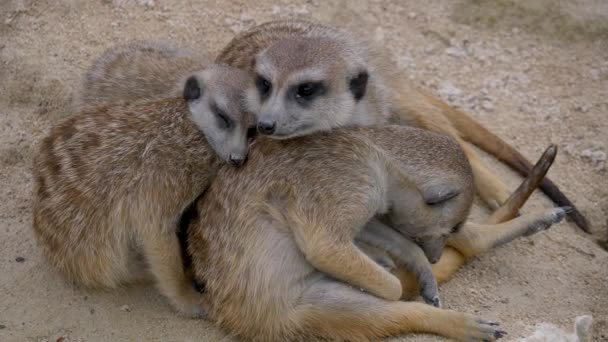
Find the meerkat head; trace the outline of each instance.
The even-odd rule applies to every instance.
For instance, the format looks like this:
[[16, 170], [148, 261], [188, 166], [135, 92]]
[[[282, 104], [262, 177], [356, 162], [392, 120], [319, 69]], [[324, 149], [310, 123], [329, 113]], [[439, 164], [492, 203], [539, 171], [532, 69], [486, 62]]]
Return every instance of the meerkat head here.
[[365, 63], [357, 53], [350, 52], [342, 42], [327, 38], [318, 38], [299, 37], [279, 41], [262, 51], [255, 59], [254, 65], [256, 90], [247, 94], [247, 107], [258, 116], [257, 124], [258, 132], [279, 139], [284, 139], [356, 123], [363, 116], [359, 113], [364, 107], [369, 76]]
[[224, 160], [235, 166], [239, 166], [243, 164], [247, 157], [249, 145], [256, 132], [255, 117], [245, 109], [244, 100], [246, 89], [253, 86], [253, 81], [247, 72], [238, 69], [221, 65], [214, 65], [204, 70], [196, 73], [187, 78], [183, 83], [183, 96], [187, 103], [194, 122], [205, 135], [208, 142], [217, 154]]
[[391, 209], [384, 215], [390, 225], [421, 248], [430, 262], [435, 264], [440, 258], [444, 248], [450, 236], [456, 233], [460, 230], [469, 214], [472, 204], [473, 192], [468, 189], [459, 188], [449, 183], [447, 184], [438, 184], [427, 188], [421, 192], [424, 209], [420, 210], [420, 206], [412, 203], [417, 201], [407, 197], [411, 195], [396, 194], [391, 200]]

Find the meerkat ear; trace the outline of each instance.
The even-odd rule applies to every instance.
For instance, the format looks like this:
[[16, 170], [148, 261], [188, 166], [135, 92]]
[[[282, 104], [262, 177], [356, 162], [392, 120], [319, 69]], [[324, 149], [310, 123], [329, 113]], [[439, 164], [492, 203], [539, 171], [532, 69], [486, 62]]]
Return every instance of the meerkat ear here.
[[187, 101], [192, 101], [200, 98], [202, 92], [201, 87], [198, 80], [196, 76], [191, 76], [186, 80], [183, 91], [183, 98]]
[[367, 71], [364, 70], [359, 72], [356, 76], [350, 79], [349, 84], [349, 88], [355, 99], [357, 101], [361, 100], [364, 96], [366, 92], [367, 85], [369, 76]]

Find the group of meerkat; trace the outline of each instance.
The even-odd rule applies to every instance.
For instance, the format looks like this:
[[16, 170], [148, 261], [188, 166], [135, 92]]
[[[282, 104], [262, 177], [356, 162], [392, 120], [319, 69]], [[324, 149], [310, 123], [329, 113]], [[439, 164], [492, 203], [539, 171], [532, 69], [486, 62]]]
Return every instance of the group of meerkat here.
[[[556, 188], [544, 177], [556, 154], [551, 146], [534, 168], [514, 150], [465, 115], [433, 97], [405, 85], [398, 73], [368, 46], [343, 30], [304, 21], [277, 21], [260, 25], [235, 37], [214, 61], [165, 43], [138, 41], [112, 48], [97, 59], [87, 73], [77, 101], [78, 112], [56, 125], [42, 142], [34, 163], [35, 190], [33, 228], [38, 241], [51, 263], [69, 278], [88, 287], [115, 287], [151, 278], [176, 309], [191, 316], [205, 315], [230, 334], [249, 340], [294, 340], [310, 335], [339, 340], [363, 340], [412, 332], [428, 332], [467, 341], [496, 340], [504, 335], [497, 324], [440, 307], [437, 284], [446, 281], [466, 260], [520, 236], [532, 234], [559, 222], [567, 212], [566, 206], [515, 217], [539, 182], [554, 195]], [[483, 166], [465, 139], [524, 169], [529, 177], [511, 197], [504, 184]], [[486, 202], [498, 208], [482, 225], [466, 221], [476, 189]], [[418, 292], [431, 305], [403, 301]], [[195, 212], [187, 223], [179, 225], [186, 208]], [[187, 252], [180, 245], [179, 234], [187, 236]], [[193, 265], [185, 269], [183, 253]], [[557, 191], [563, 204], [570, 203]]]

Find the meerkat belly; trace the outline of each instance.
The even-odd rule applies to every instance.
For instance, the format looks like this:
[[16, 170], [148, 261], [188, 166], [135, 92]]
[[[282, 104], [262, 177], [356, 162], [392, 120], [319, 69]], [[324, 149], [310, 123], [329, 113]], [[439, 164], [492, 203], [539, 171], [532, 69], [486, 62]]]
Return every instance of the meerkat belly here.
[[219, 321], [225, 321], [226, 317], [234, 321], [235, 315], [239, 317], [237, 330], [242, 329], [255, 329], [280, 325], [281, 320], [287, 320], [303, 291], [318, 277], [323, 276], [311, 266], [300, 251], [291, 233], [287, 227], [281, 227], [278, 222], [261, 218], [256, 220], [254, 224], [246, 228], [249, 232], [241, 241], [247, 241], [246, 245], [237, 242], [238, 246], [234, 246], [234, 250], [239, 250], [238, 255], [233, 255], [231, 262], [224, 262], [220, 260], [214, 265], [210, 262], [210, 267], [223, 267], [213, 273], [226, 275], [225, 279], [216, 283], [219, 288], [209, 293], [210, 300], [217, 301], [215, 316]]

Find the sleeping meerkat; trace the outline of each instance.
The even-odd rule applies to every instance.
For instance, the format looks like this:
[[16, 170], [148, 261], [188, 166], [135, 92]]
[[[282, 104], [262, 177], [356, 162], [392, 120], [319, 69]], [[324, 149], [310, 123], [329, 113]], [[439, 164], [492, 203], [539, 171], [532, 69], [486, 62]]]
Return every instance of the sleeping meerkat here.
[[[463, 112], [453, 108], [439, 99], [406, 83], [407, 77], [384, 59], [377, 49], [372, 52], [371, 46], [349, 32], [310, 22], [298, 20], [279, 20], [258, 25], [238, 35], [224, 48], [216, 59], [216, 63], [223, 63], [248, 70], [257, 77], [258, 95], [249, 98], [249, 107], [259, 116], [258, 127], [260, 132], [275, 138], [286, 138], [341, 126], [383, 124], [388, 122], [411, 125], [451, 135], [456, 139], [465, 151], [473, 169], [477, 191], [486, 203], [495, 208], [504, 203], [510, 194], [505, 184], [484, 165], [470, 144], [474, 144], [505, 162], [526, 177], [532, 165], [517, 151]], [[560, 206], [574, 206], [549, 179], [545, 178], [541, 183], [542, 190]], [[588, 231], [588, 224], [583, 216], [574, 208], [570, 215], [582, 230]]]
[[103, 52], [92, 64], [85, 74], [80, 91], [76, 95], [74, 103], [78, 111], [92, 110], [98, 107], [142, 100], [153, 100], [181, 95], [184, 77], [190, 76], [193, 72], [204, 69], [212, 62], [211, 58], [201, 53], [197, 54], [190, 50], [172, 45], [168, 42], [144, 40], [136, 40], [116, 45]]
[[329, 339], [359, 341], [411, 332], [433, 333], [465, 341], [494, 340], [504, 335], [497, 325], [465, 314], [415, 302], [396, 301], [402, 294], [401, 282], [353, 244], [354, 237], [374, 247], [379, 245], [362, 234], [368, 232], [370, 219], [381, 221], [417, 244], [431, 261], [437, 260], [449, 236], [457, 237], [465, 233], [464, 242], [477, 243], [469, 234], [490, 231], [479, 245], [459, 245], [465, 252], [476, 253], [492, 247], [491, 239], [498, 243], [550, 225], [566, 215], [562, 208], [524, 216], [497, 226], [463, 224], [472, 203], [473, 195], [471, 170], [465, 156], [453, 139], [431, 132], [400, 126], [386, 126], [373, 128], [343, 128], [285, 140], [259, 138], [250, 151], [248, 162], [239, 169], [223, 167], [197, 206], [198, 218], [189, 226], [188, 247], [197, 280], [205, 284], [203, 299], [210, 318], [226, 331], [245, 340], [266, 341], [294, 340], [308, 333]]
[[72, 115], [56, 125], [42, 142], [34, 162], [35, 187], [33, 209], [33, 230], [44, 253], [57, 268], [70, 279], [86, 286], [114, 288], [152, 275], [161, 291], [181, 313], [200, 316], [204, 311], [200, 304], [200, 295], [192, 287], [184, 272], [176, 230], [182, 211], [207, 188], [223, 161], [241, 165], [247, 153], [250, 117], [241, 107], [243, 90], [251, 80], [245, 72], [230, 67], [213, 65], [189, 77], [183, 86], [183, 98], [171, 98], [154, 101], [104, 107]]

